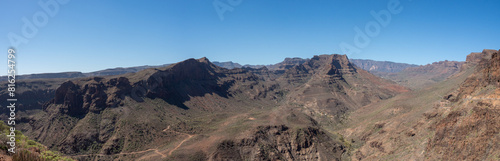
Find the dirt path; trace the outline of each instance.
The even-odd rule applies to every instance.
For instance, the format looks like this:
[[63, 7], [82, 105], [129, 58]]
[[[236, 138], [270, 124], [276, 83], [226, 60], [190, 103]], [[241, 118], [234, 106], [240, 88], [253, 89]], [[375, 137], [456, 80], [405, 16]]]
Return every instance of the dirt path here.
[[[186, 133], [179, 132], [174, 130], [171, 130], [179, 134], [183, 135], [187, 135], [188, 137], [184, 139], [173, 149], [168, 152], [168, 155], [171, 155], [173, 152], [174, 151], [178, 149], [184, 142], [192, 138], [195, 135], [191, 135]], [[169, 130], [170, 129], [170, 125], [165, 129], [162, 131], [165, 132]], [[164, 155], [162, 155], [162, 158], [167, 157]]]
[[[182, 135], [187, 135], [188, 137], [184, 139], [174, 148], [173, 149], [168, 151], [168, 155], [166, 155], [158, 150], [158, 148], [154, 148], [141, 151], [129, 152], [123, 152], [116, 154], [109, 154], [111, 155], [103, 154], [92, 154], [74, 155], [65, 155], [68, 157], [76, 157], [95, 156], [106, 156], [123, 155], [127, 155], [143, 153], [152, 151], [156, 152], [154, 153], [161, 156], [161, 158], [165, 158], [170, 155], [176, 150], [181, 147], [183, 143], [195, 136], [190, 134], [173, 131], [175, 132]], [[161, 131], [165, 132], [171, 129], [169, 125], [166, 129], [165, 129]], [[146, 156], [141, 157], [142, 158]], [[140, 161], [140, 158], [139, 159]]]
[[158, 151], [160, 150], [156, 149], [155, 149], [155, 153], [161, 155], [162, 157], [160, 158], [164, 158], [168, 156]]
[[[173, 130], [172, 131], [174, 132], [183, 135], [187, 135], [188, 137], [184, 139], [174, 148], [170, 150], [167, 149], [167, 152], [162, 152], [157, 149], [159, 148], [154, 149], [156, 154], [161, 155], [161, 158], [165, 158], [171, 155], [172, 155], [173, 152], [182, 146], [182, 144], [192, 138], [192, 137], [196, 135], [193, 135], [189, 134], [180, 132]], [[139, 158], [136, 160], [143, 160], [149, 157], [151, 157], [151, 155], [146, 155]], [[165, 129], [161, 131], [166, 132], [171, 129], [169, 128], [172, 126], [169, 126]], [[168, 152], [168, 155], [166, 155], [164, 154]]]
[[161, 131], [165, 132], [170, 129], [170, 124], [166, 129], [165, 129]]
[[[186, 134], [188, 137], [180, 142], [174, 149], [170, 150], [169, 154], [167, 155], [171, 155], [173, 151], [177, 150], [183, 143], [193, 137], [193, 135], [187, 134]], [[164, 158], [163, 156], [162, 158]]]

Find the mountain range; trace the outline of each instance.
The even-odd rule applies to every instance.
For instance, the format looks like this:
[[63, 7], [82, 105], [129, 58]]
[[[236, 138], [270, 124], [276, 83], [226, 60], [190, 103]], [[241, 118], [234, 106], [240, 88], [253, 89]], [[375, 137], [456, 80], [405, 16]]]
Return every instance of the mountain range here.
[[[350, 59], [344, 55], [317, 55], [307, 59], [297, 58], [287, 58], [282, 62], [272, 65], [260, 66], [242, 65], [230, 62], [212, 62], [206, 58], [188, 59], [177, 63], [153, 67], [149, 66], [113, 69], [90, 73], [71, 73], [43, 74], [26, 76], [18, 82], [19, 122], [16, 126], [27, 136], [68, 157], [79, 160], [395, 160], [494, 160], [500, 158], [500, 108], [499, 104], [500, 84], [500, 50], [485, 50], [479, 53], [470, 53], [465, 62], [443, 61], [421, 66], [400, 63], [355, 59]], [[0, 87], [0, 99], [8, 98], [6, 86]], [[0, 118], [5, 119], [7, 115], [6, 111], [2, 111]]]

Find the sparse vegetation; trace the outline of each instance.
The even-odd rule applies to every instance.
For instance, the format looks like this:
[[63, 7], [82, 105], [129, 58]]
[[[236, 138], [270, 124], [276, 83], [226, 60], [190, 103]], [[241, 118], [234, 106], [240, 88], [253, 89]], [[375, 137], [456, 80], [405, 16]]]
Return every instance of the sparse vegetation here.
[[[16, 153], [11, 156], [13, 161], [75, 161], [72, 159], [67, 157], [63, 157], [59, 152], [52, 151], [47, 149], [47, 147], [33, 140], [29, 139], [19, 131], [16, 130]], [[0, 145], [0, 149], [4, 151], [4, 153], [8, 153], [7, 150], [6, 140], [8, 139], [7, 136], [8, 135], [7, 131], [9, 127], [2, 121], [0, 121], [0, 131], [3, 131], [0, 135], [1, 141]]]
[[[112, 80], [117, 76], [73, 80], [73, 88], [64, 89], [71, 92], [57, 94], [58, 100], [47, 103], [47, 109], [26, 120], [38, 125], [29, 134], [40, 135], [39, 139], [54, 149], [64, 146], [61, 151], [72, 155], [105, 160], [132, 160], [140, 158], [147, 160], [205, 160], [214, 158], [239, 160], [257, 156], [263, 160], [286, 160], [302, 158], [329, 157], [325, 160], [346, 159], [389, 160], [415, 158], [441, 159], [426, 156], [430, 149], [441, 146], [429, 147], [430, 143], [439, 144], [440, 139], [474, 141], [496, 132], [487, 130], [498, 128], [485, 128], [481, 131], [471, 132], [467, 128], [495, 125], [494, 121], [487, 124], [480, 118], [496, 116], [496, 107], [481, 100], [461, 100], [454, 102], [450, 99], [464, 97], [448, 94], [454, 91], [474, 72], [473, 68], [467, 68], [451, 78], [431, 77], [423, 83], [434, 82], [434, 85], [407, 92], [407, 89], [350, 66], [332, 68], [331, 63], [348, 64], [347, 57], [335, 55], [314, 57], [328, 62], [309, 62], [291, 72], [283, 72], [281, 76], [271, 72], [266, 75], [255, 74], [263, 71], [252, 71], [240, 69], [228, 70], [214, 67], [205, 60], [189, 60], [180, 67], [172, 66], [161, 69], [153, 69], [125, 76], [121, 79], [134, 79], [133, 83], [126, 81], [121, 94]], [[19, 160], [30, 158], [42, 160], [71, 160], [16, 131], [16, 140], [21, 147], [14, 157]], [[468, 91], [475, 95], [485, 95], [496, 91], [493, 85], [477, 88], [480, 92]], [[139, 99], [129, 96], [133, 87], [147, 88]], [[90, 84], [102, 84], [105, 88], [86, 91]], [[61, 137], [67, 140], [63, 143], [59, 142], [51, 137]], [[455, 149], [449, 153], [459, 154], [461, 149]], [[75, 113], [67, 112], [75, 108], [82, 111]], [[0, 142], [0, 149], [6, 150], [7, 146]], [[108, 106], [108, 100], [117, 104]], [[25, 122], [22, 126], [33, 126]], [[456, 138], [446, 137], [449, 133]], [[3, 124], [0, 130], [5, 131]], [[472, 117], [473, 121], [465, 119]], [[465, 109], [462, 104], [468, 105]]]

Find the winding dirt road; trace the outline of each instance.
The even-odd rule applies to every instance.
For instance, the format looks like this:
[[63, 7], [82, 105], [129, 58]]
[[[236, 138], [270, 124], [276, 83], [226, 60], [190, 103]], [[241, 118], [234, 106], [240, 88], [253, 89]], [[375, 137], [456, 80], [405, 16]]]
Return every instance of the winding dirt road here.
[[[173, 152], [182, 146], [182, 144], [190, 139], [195, 135], [188, 134], [175, 131], [171, 130], [174, 132], [179, 134], [188, 136], [188, 137], [184, 139], [174, 148], [168, 151], [168, 155], [166, 155], [158, 150], [158, 148], [154, 148], [141, 151], [129, 152], [123, 152], [116, 154], [109, 154], [111, 155], [103, 154], [92, 154], [74, 155], [65, 155], [68, 157], [76, 157], [95, 156], [95, 157], [102, 156], [108, 156], [121, 155], [125, 155], [138, 154], [152, 151], [156, 152], [154, 153], [161, 156], [161, 158], [165, 158], [168, 156], [172, 155]], [[165, 129], [161, 131], [166, 132], [170, 129], [170, 126], [169, 126]], [[142, 157], [137, 160], [141, 160], [141, 158], [147, 157], [145, 156]]]

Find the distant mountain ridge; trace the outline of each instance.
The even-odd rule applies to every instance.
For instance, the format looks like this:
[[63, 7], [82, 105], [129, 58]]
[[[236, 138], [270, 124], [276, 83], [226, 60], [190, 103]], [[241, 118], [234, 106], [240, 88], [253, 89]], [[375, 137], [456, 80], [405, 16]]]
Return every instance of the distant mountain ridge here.
[[[418, 67], [419, 65], [403, 63], [392, 62], [388, 61], [378, 61], [366, 59], [349, 59], [350, 62], [363, 69], [370, 72], [376, 72], [395, 73], [399, 72], [407, 68], [412, 67]], [[284, 70], [289, 68], [295, 65], [299, 65], [309, 60], [309, 59], [295, 57], [293, 58], [286, 58], [281, 62], [276, 64], [266, 65], [264, 66], [270, 70]], [[218, 66], [230, 69], [237, 68], [247, 67], [252, 68], [260, 68], [265, 65], [242, 65], [238, 63], [235, 63], [231, 61], [223, 62], [219, 62], [215, 61], [214, 64]]]
[[379, 61], [364, 59], [350, 59], [351, 62], [355, 64], [359, 67], [367, 71], [372, 72], [378, 72], [395, 73], [399, 72], [407, 68], [413, 67], [417, 67], [420, 65], [401, 63], [392, 62], [388, 61]]
[[[164, 65], [150, 66], [148, 65], [132, 67], [122, 67], [112, 68], [91, 72], [86, 73], [74, 71], [76, 72], [45, 73], [19, 75], [15, 78], [19, 80], [28, 79], [41, 79], [64, 78], [79, 78], [97, 76], [104, 76], [119, 75], [129, 73], [134, 73], [145, 69], [152, 68], [158, 68], [167, 66], [172, 64], [162, 64]], [[415, 67], [419, 65], [417, 65], [402, 63], [398, 63], [386, 61], [379, 61], [360, 59], [350, 59], [350, 61], [359, 67], [365, 70], [373, 73], [377, 75], [377, 72], [388, 73], [393, 73], [398, 72], [409, 67]], [[230, 61], [222, 62], [214, 61], [213, 64], [217, 66], [229, 69], [240, 68], [251, 68], [258, 69], [264, 67], [270, 70], [281, 72], [293, 66], [302, 64], [310, 59], [294, 57], [295, 58], [286, 58], [281, 62], [275, 64], [265, 65], [252, 65], [248, 64], [244, 65]], [[0, 81], [3, 81], [7, 79], [7, 76], [1, 76]]]
[[[123, 67], [112, 68], [91, 72], [86, 73], [78, 72], [71, 72], [49, 73], [44, 73], [32, 74], [18, 75], [17, 74], [16, 79], [20, 80], [27, 79], [43, 79], [64, 78], [79, 78], [97, 76], [104, 76], [119, 75], [129, 73], [134, 73], [145, 69], [152, 68], [157, 68], [164, 67], [169, 65], [171, 64], [166, 64], [162, 65], [154, 66], [144, 65], [146, 66], [127, 67], [123, 68]], [[0, 76], [0, 81], [5, 81], [7, 80], [7, 76]]]

